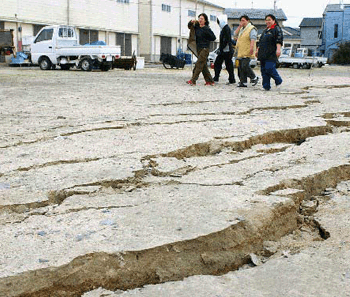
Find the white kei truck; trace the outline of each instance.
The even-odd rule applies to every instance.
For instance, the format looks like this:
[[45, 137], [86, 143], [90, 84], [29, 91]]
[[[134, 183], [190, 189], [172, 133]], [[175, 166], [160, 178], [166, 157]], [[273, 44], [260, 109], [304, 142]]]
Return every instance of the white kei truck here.
[[292, 48], [288, 47], [286, 48], [282, 48], [282, 52], [281, 55], [278, 60], [278, 66], [281, 67], [292, 67], [295, 69], [309, 69], [312, 67], [320, 67], [324, 66], [327, 62], [327, 58], [325, 57], [313, 56], [307, 56], [308, 50], [307, 48], [300, 48], [296, 49], [296, 51], [293, 57]]
[[55, 69], [57, 65], [63, 70], [69, 70], [72, 66], [85, 71], [90, 71], [94, 68], [100, 69], [103, 71], [107, 71], [112, 68], [113, 62], [121, 56], [121, 46], [95, 45], [79, 45], [78, 38], [74, 26], [58, 25], [53, 26], [46, 26], [41, 29], [35, 37], [31, 46], [30, 52], [31, 56], [31, 61], [33, 65], [39, 65], [42, 70]]

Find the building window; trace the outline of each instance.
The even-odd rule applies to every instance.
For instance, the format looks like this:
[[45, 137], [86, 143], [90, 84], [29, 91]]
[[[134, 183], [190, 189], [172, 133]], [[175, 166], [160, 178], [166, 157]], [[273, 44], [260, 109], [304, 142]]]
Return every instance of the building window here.
[[171, 6], [170, 5], [162, 4], [162, 11], [171, 12]]
[[98, 31], [96, 30], [92, 30], [80, 29], [79, 32], [79, 43], [83, 45], [86, 44], [90, 44], [94, 42], [98, 41]]
[[129, 0], [116, 0], [116, 2], [121, 3], [129, 3]]
[[116, 33], [116, 45], [120, 45], [121, 47], [121, 55], [124, 56], [131, 56], [132, 54], [132, 38], [131, 34], [120, 33]]
[[196, 12], [193, 10], [188, 10], [188, 16], [191, 17], [196, 17]]
[[161, 39], [161, 44], [160, 53], [171, 54], [172, 43], [172, 39], [173, 38], [169, 37], [162, 36]]
[[45, 25], [34, 25], [33, 28], [33, 35], [36, 36], [39, 32], [44, 26]]
[[334, 37], [335, 39], [338, 38], [338, 24], [335, 24], [334, 27]]
[[210, 21], [216, 22], [217, 18], [215, 15], [210, 15]]

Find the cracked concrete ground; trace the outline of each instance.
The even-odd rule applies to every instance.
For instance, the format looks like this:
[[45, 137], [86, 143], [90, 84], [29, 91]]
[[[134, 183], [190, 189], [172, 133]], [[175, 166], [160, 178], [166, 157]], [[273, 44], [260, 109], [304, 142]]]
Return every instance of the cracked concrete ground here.
[[[304, 70], [280, 69], [284, 82], [282, 91], [263, 92], [258, 86], [242, 90], [225, 84], [226, 72], [222, 73], [222, 82], [213, 87], [205, 87], [202, 80], [194, 88], [184, 83], [191, 70], [168, 70], [156, 68], [135, 71], [114, 70], [109, 72], [55, 71], [41, 71], [36, 68], [0, 68], [0, 229], [0, 296], [106, 296], [123, 295], [158, 296], [311, 296], [325, 292], [339, 296], [349, 296], [350, 264], [349, 258], [350, 148], [350, 113], [349, 102], [350, 76], [348, 67], [328, 66], [320, 69]], [[336, 289], [329, 290], [329, 283], [336, 283]]]

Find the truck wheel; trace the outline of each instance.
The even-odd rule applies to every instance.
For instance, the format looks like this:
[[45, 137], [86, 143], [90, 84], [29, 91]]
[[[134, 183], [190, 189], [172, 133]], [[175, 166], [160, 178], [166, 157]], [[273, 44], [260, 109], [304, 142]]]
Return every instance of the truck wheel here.
[[87, 58], [83, 59], [80, 63], [80, 68], [84, 71], [91, 71], [92, 69], [92, 61], [90, 59]]
[[300, 68], [300, 65], [296, 63], [294, 63], [293, 66], [294, 69], [296, 69]]
[[49, 58], [45, 57], [42, 57], [40, 60], [39, 65], [41, 70], [47, 70], [51, 69], [52, 64]]

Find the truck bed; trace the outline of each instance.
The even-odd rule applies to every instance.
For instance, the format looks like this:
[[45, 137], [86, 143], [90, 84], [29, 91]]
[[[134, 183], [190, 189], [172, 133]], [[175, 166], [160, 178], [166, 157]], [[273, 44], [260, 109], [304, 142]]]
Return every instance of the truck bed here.
[[58, 56], [72, 56], [93, 55], [97, 55], [101, 54], [112, 55], [120, 55], [121, 51], [120, 46], [116, 46], [94, 45], [76, 45], [74, 46], [60, 46], [56, 47], [56, 52]]

